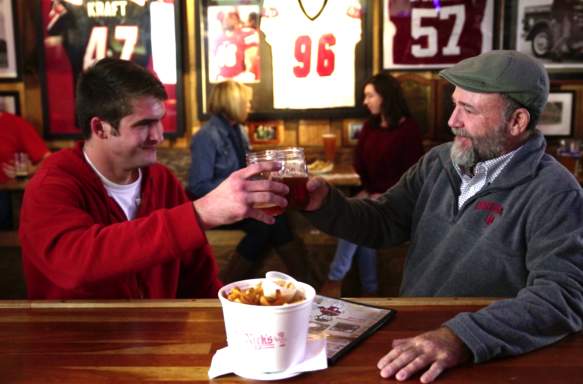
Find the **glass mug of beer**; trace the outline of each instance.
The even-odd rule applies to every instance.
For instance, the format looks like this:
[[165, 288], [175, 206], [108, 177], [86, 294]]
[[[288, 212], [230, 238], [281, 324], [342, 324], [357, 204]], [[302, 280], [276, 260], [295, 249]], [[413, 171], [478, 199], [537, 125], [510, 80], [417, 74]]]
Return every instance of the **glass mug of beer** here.
[[334, 163], [333, 162], [335, 161], [336, 151], [336, 135], [333, 133], [326, 133], [322, 135], [323, 146], [324, 150], [324, 157], [326, 161]]
[[25, 153], [19, 152], [14, 154], [14, 163], [16, 180], [22, 181], [28, 178], [29, 174], [29, 169], [31, 164], [28, 155]]
[[[282, 165], [279, 171], [261, 173], [256, 177], [278, 181], [286, 184], [289, 188], [289, 194], [286, 196], [288, 200], [288, 208], [297, 209], [303, 209], [309, 204], [309, 196], [306, 185], [308, 178], [308, 173], [303, 148], [295, 147], [288, 147], [288, 148], [260, 151], [247, 154], [247, 164], [249, 165], [263, 161], [277, 161]], [[255, 207], [263, 210], [268, 214], [274, 216], [281, 214], [284, 208], [267, 203], [265, 204], [256, 205]]]

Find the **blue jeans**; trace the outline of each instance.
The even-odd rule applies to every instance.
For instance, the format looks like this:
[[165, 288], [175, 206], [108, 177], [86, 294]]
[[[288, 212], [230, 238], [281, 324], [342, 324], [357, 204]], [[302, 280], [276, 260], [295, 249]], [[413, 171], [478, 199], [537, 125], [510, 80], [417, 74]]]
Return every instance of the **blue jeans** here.
[[353, 257], [357, 255], [361, 283], [361, 287], [365, 293], [374, 293], [378, 292], [377, 261], [377, 255], [376, 250], [355, 244], [339, 238], [335, 255], [333, 260], [330, 265], [328, 279], [336, 281], [344, 278], [352, 266]]

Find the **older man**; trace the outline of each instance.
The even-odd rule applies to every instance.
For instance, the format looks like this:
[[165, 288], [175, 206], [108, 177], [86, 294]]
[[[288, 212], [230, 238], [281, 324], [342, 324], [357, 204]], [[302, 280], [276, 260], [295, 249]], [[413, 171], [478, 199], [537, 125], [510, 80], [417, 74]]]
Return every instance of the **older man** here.
[[162, 141], [166, 93], [160, 81], [142, 67], [127, 61], [104, 58], [80, 76], [77, 87], [77, 113], [86, 141], [79, 142], [74, 148], [62, 150], [50, 157], [27, 185], [21, 214], [20, 237], [22, 245], [24, 269], [29, 298], [74, 299], [167, 298], [180, 297], [215, 297], [220, 286], [215, 261], [204, 233], [205, 229], [250, 217], [268, 223], [274, 223], [274, 218], [251, 206], [267, 201], [283, 207], [288, 188], [280, 183], [248, 179], [253, 175], [263, 171], [275, 169], [275, 164], [267, 163], [244, 168], [234, 173], [209, 194], [193, 202], [188, 200], [184, 190], [174, 175], [165, 167], [156, 163], [156, 148]]
[[521, 354], [557, 341], [569, 333], [581, 330], [583, 317], [583, 193], [575, 178], [545, 151], [545, 139], [535, 126], [546, 102], [549, 90], [548, 76], [543, 66], [532, 58], [514, 51], [493, 51], [461, 62], [451, 68], [441, 71], [440, 75], [456, 86], [452, 99], [455, 107], [449, 122], [456, 139], [431, 150], [403, 176], [398, 184], [384, 193], [378, 201], [348, 199], [319, 179], [310, 180], [311, 201], [306, 216], [318, 227], [339, 237], [372, 247], [390, 246], [411, 240], [400, 293], [405, 296], [483, 296], [504, 298], [475, 313], [462, 313], [444, 323], [442, 327], [411, 338], [393, 341], [392, 348], [377, 364], [381, 376], [404, 380], [422, 370], [421, 382], [431, 382], [445, 369], [471, 359], [477, 363], [497, 357]]

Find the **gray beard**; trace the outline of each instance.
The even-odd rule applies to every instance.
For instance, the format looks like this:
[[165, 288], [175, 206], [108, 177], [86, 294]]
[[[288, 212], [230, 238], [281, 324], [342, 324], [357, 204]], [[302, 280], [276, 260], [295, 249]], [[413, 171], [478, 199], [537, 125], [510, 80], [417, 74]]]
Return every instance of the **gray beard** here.
[[483, 137], [477, 138], [468, 135], [466, 131], [462, 129], [451, 128], [454, 135], [469, 138], [472, 144], [470, 149], [464, 149], [454, 141], [450, 153], [450, 157], [453, 163], [462, 168], [471, 169], [479, 162], [489, 160], [503, 155], [506, 151], [507, 137], [505, 123], [504, 123]]

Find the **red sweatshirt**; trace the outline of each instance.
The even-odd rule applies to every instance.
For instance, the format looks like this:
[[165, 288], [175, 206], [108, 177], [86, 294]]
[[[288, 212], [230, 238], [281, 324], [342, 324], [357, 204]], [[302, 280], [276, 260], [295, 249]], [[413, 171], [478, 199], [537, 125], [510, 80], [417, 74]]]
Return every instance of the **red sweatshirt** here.
[[120, 207], [107, 193], [101, 181], [85, 160], [81, 148], [84, 143], [78, 143], [74, 149], [64, 149], [49, 157], [26, 186], [21, 213], [19, 236], [22, 244], [23, 266], [30, 299], [111, 299], [201, 297], [215, 297], [220, 286], [217, 276], [217, 267], [204, 232], [200, 227], [193, 207], [180, 183], [166, 167], [156, 164], [142, 169], [141, 201], [135, 219], [128, 221]]
[[363, 185], [363, 189], [370, 193], [382, 193], [395, 184], [407, 169], [417, 162], [423, 153], [422, 141], [420, 131], [415, 121], [411, 118], [405, 118], [395, 129], [372, 128], [367, 120], [363, 126], [355, 152], [354, 165], [356, 172], [360, 175]]

